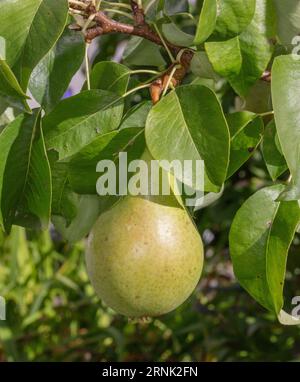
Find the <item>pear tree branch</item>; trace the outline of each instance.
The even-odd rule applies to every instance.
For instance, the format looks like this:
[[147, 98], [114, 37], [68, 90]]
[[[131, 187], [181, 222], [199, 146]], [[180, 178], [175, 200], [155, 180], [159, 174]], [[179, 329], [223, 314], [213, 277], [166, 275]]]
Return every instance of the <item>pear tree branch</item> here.
[[[191, 49], [187, 49], [183, 47], [175, 45], [167, 41], [163, 41], [157, 32], [153, 30], [151, 26], [146, 21], [144, 12], [139, 2], [132, 0], [130, 2], [132, 13], [134, 20], [134, 24], [128, 24], [117, 21], [107, 16], [103, 10], [97, 11], [93, 2], [87, 1], [83, 2], [85, 7], [80, 7], [79, 1], [75, 3], [71, 0], [69, 4], [71, 11], [81, 12], [81, 16], [87, 19], [93, 19], [93, 25], [84, 31], [86, 41], [90, 43], [94, 39], [99, 36], [116, 33], [141, 37], [158, 45], [164, 47], [166, 46], [177, 60], [176, 62], [172, 63], [167, 71], [163, 73], [161, 77], [155, 80], [150, 87], [151, 97], [154, 103], [158, 102], [162, 94], [165, 93], [166, 87], [174, 87], [180, 84], [188, 72], [194, 53]], [[169, 77], [172, 73], [172, 78]]]

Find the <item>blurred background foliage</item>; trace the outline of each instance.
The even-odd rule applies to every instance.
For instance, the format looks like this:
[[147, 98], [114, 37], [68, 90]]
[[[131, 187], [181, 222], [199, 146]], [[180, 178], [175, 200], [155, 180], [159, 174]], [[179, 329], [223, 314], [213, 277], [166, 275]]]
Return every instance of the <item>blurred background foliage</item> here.
[[[230, 225], [237, 210], [248, 197], [259, 188], [272, 183], [263, 162], [261, 152], [257, 152], [226, 185], [223, 197], [209, 207], [197, 213], [196, 222], [204, 239], [206, 258], [204, 272], [198, 287], [191, 298], [177, 310], [165, 316], [145, 322], [130, 322], [127, 318], [117, 315], [101, 303], [95, 295], [87, 276], [84, 261], [84, 240], [72, 245], [66, 242], [53, 227], [47, 232], [32, 232], [15, 226], [8, 237], [0, 232], [0, 294], [7, 300], [7, 321], [0, 321], [0, 361], [300, 361], [300, 329], [296, 327], [283, 327], [277, 321], [276, 317], [262, 308], [239, 286], [234, 277], [228, 249], [228, 237]], [[286, 311], [292, 312], [291, 298], [300, 294], [300, 237], [296, 236], [290, 252], [285, 292], [286, 300]], [[94, 64], [102, 60], [121, 60], [127, 40], [123, 36], [113, 35], [102, 37], [92, 51]], [[218, 83], [217, 90], [225, 111], [237, 110], [236, 96], [230, 86], [222, 80]], [[193, 33], [196, 27], [189, 18], [179, 17], [175, 18], [184, 31]], [[127, 108], [150, 97], [146, 91], [127, 98]], [[202, 0], [193, 2], [198, 14], [202, 4]], [[262, 100], [253, 95], [257, 107], [262, 105]], [[186, 82], [192, 82], [194, 77], [187, 77]], [[127, 56], [128, 65], [135, 66]], [[130, 85], [134, 86], [136, 80], [134, 76]], [[78, 90], [78, 77], [77, 73], [75, 84]], [[74, 92], [74, 81], [70, 89]], [[140, 55], [145, 58], [143, 51]]]

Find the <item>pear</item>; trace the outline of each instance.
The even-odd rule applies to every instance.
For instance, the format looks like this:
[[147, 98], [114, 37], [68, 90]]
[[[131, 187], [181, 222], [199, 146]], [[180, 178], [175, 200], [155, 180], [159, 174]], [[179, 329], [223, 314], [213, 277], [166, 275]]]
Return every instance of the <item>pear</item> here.
[[101, 215], [93, 228], [88, 240], [86, 255], [87, 271], [92, 284], [98, 296], [110, 307], [117, 312], [131, 318], [143, 318], [160, 316], [174, 310], [189, 297], [197, 285], [202, 271], [203, 263], [203, 246], [201, 238], [190, 217], [183, 206], [179, 204], [174, 196], [157, 198], [133, 196], [127, 196]]

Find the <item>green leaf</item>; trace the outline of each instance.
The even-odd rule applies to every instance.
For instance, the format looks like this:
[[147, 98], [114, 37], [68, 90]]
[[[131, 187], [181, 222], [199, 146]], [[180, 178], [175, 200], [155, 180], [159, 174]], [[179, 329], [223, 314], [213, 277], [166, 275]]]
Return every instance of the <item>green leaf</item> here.
[[[7, 53], [9, 63], [16, 63], [15, 67], [15, 71], [23, 89], [26, 90], [30, 75], [34, 68], [39, 62], [53, 47], [62, 33], [66, 24], [68, 15], [68, 2], [64, 0], [18, 0], [11, 4], [7, 4], [13, 2], [4, 0], [6, 4], [7, 8], [0, 10], [0, 13], [4, 12], [3, 26], [0, 28], [0, 35], [4, 36], [7, 40]], [[17, 24], [17, 34], [11, 24], [12, 20], [14, 20], [14, 25]], [[20, 15], [20, 25], [15, 18], [15, 14]], [[18, 52], [12, 53], [12, 51], [15, 47], [15, 43]], [[2, 27], [4, 33], [1, 33]]]
[[263, 81], [259, 79], [249, 90], [247, 96], [243, 99], [241, 101], [243, 109], [249, 111], [259, 114], [261, 114], [273, 111], [273, 108], [271, 96], [271, 86], [270, 82]]
[[275, 11], [272, 3], [267, 0], [257, 0], [255, 14], [253, 19], [249, 26], [237, 37], [233, 39], [225, 41], [210, 42], [205, 44], [206, 49], [210, 60], [216, 72], [228, 79], [231, 85], [238, 94], [243, 97], [247, 96], [249, 90], [261, 76], [267, 67], [273, 52], [273, 48], [270, 39], [276, 35], [275, 24]]
[[147, 145], [154, 159], [171, 161], [176, 160], [182, 161], [187, 160], [193, 160], [193, 172], [192, 177], [185, 176], [184, 183], [194, 188], [196, 187], [195, 160], [204, 160], [208, 177], [212, 183], [218, 186], [222, 186], [226, 177], [229, 159], [229, 133], [227, 124], [220, 104], [215, 94], [209, 88], [199, 85], [186, 85], [178, 88], [167, 95], [157, 104], [153, 107], [149, 114], [146, 125], [146, 139]]
[[272, 120], [265, 129], [262, 148], [263, 156], [269, 173], [273, 181], [274, 181], [280, 176], [288, 169], [287, 164], [283, 155], [278, 136], [276, 129], [275, 121]]
[[0, 60], [0, 73], [1, 86], [0, 88], [2, 93], [3, 91], [5, 86], [3, 83], [5, 79], [7, 83], [21, 98], [28, 98], [26, 94], [21, 87], [18, 81], [10, 67], [8, 65], [6, 61], [2, 60]]
[[198, 45], [202, 43], [208, 39], [215, 29], [217, 17], [217, 1], [215, 0], [204, 0], [201, 12], [199, 19], [196, 33], [194, 41], [195, 44]]
[[0, 99], [7, 105], [18, 108], [22, 111], [30, 112], [30, 109], [26, 102], [27, 96], [21, 87], [15, 75], [9, 66], [5, 59], [6, 57], [6, 40], [0, 36], [0, 95]]
[[93, 68], [90, 79], [91, 81], [91, 89], [98, 89], [107, 90], [122, 96], [126, 92], [129, 80], [130, 75], [128, 72], [131, 70], [125, 66], [114, 62], [104, 61], [96, 64]]
[[208, 58], [207, 53], [203, 51], [199, 51], [194, 53], [191, 63], [191, 67], [190, 67], [193, 74], [198, 77], [206, 79], [212, 79], [215, 81], [219, 80], [220, 78], [216, 72], [214, 70]]
[[33, 19], [38, 9], [41, 0], [18, 0], [14, 1], [8, 0], [2, 0], [0, 3], [0, 13], [1, 17], [0, 30], [0, 36], [4, 37], [6, 41], [6, 59], [9, 65], [12, 67], [20, 56], [24, 45]]
[[296, 200], [300, 199], [300, 119], [300, 106], [298, 102], [300, 91], [300, 61], [295, 59], [293, 55], [286, 56], [280, 56], [275, 59], [272, 69], [272, 97], [275, 116], [275, 121], [279, 140], [283, 154], [287, 162], [288, 167], [293, 178], [291, 186], [280, 196], [286, 200]]
[[120, 128], [121, 129], [134, 127], [145, 128], [147, 117], [152, 107], [152, 102], [150, 101], [144, 101], [132, 107], [125, 115], [121, 123]]
[[118, 127], [122, 117], [123, 109], [123, 101], [116, 95], [110, 92], [102, 90], [93, 90], [83, 92], [75, 96], [66, 99], [60, 102], [50, 114], [45, 117], [43, 123], [47, 148], [56, 150], [59, 154], [60, 160], [73, 155], [91, 142], [99, 135], [114, 130]]
[[27, 104], [26, 99], [28, 98], [20, 86], [14, 74], [6, 62], [7, 61], [0, 60], [0, 98], [8, 105], [20, 109], [21, 111], [25, 111], [30, 112], [30, 108]]
[[66, 222], [62, 216], [52, 216], [52, 221], [55, 227], [62, 236], [66, 240], [71, 243], [75, 243], [82, 239], [88, 235], [100, 214], [101, 210], [100, 198], [98, 196], [88, 195], [79, 195], [76, 204], [76, 212], [73, 218], [71, 223]]
[[224, 77], [229, 77], [239, 74], [242, 66], [242, 56], [240, 48], [239, 37], [233, 37], [235, 38], [222, 42], [208, 42], [205, 44], [205, 48], [210, 61], [212, 64], [215, 71], [220, 75]]
[[268, 250], [270, 254], [268, 263], [267, 264], [267, 273], [270, 290], [274, 293], [273, 298], [273, 303], [278, 314], [283, 304], [283, 299], [282, 295], [283, 291], [284, 275], [284, 271], [286, 264], [287, 253], [299, 223], [300, 215], [298, 202], [281, 202], [272, 229], [272, 235], [269, 236]]
[[[266, 69], [271, 58], [274, 50], [271, 39], [275, 37], [276, 31], [276, 17], [273, 3], [268, 0], [256, 0], [256, 9], [254, 17], [251, 23], [239, 37], [242, 60], [242, 65], [240, 73], [235, 76], [231, 76], [229, 79], [230, 84], [239, 95], [246, 96], [250, 88], [261, 76]], [[224, 61], [229, 57], [224, 57]]]
[[264, 125], [261, 117], [257, 117], [254, 113], [246, 112], [238, 112], [227, 115], [227, 120], [230, 131], [231, 137], [230, 160], [227, 177], [231, 177], [252, 155], [261, 141], [263, 135]]
[[169, 22], [171, 23], [166, 23], [162, 25], [162, 30], [163, 34], [167, 41], [176, 45], [181, 46], [188, 47], [193, 45], [193, 43], [194, 37], [191, 35], [181, 30], [174, 22]]
[[63, 34], [60, 38], [57, 43], [39, 63], [32, 72], [30, 79], [29, 86], [30, 90], [34, 97], [43, 107], [48, 114], [53, 109], [63, 96], [69, 85], [72, 78], [80, 67], [83, 61], [85, 52], [85, 45], [82, 37], [80, 33], [72, 31], [66, 28]]
[[188, 12], [189, 8], [189, 4], [188, 0], [175, 0], [177, 1], [171, 0], [164, 0], [163, 3], [163, 7], [165, 14], [170, 16], [173, 15], [184, 12]]
[[190, 83], [196, 85], [200, 85], [205, 86], [209, 88], [213, 91], [216, 91], [216, 84], [213, 79], [201, 78], [197, 77]]
[[21, 115], [17, 118], [4, 129], [0, 136], [0, 184], [1, 206], [1, 222], [6, 231], [9, 232], [13, 223], [26, 226], [34, 227], [38, 226], [43, 228], [47, 227], [49, 221], [51, 200], [51, 180], [50, 169], [43, 139], [43, 135], [41, 129], [39, 112], [36, 112], [32, 115]]
[[151, 22], [152, 21], [156, 21], [160, 20], [163, 16], [172, 16], [177, 15], [181, 13], [187, 13], [189, 10], [189, 0], [175, 0], [177, 1], [171, 0], [144, 0], [143, 4], [148, 7], [147, 15], [147, 20]]
[[218, 0], [217, 18], [215, 32], [219, 37], [225, 39], [236, 36], [245, 30], [252, 20], [255, 12], [256, 0]]
[[54, 151], [50, 151], [48, 155], [51, 169], [52, 179], [52, 204], [51, 209], [52, 215], [62, 216], [68, 226], [71, 222], [73, 218], [74, 219], [77, 213], [78, 198], [80, 197], [71, 189], [68, 177], [68, 164], [63, 162], [58, 162], [58, 154]]
[[282, 308], [283, 304], [283, 289], [288, 251], [300, 220], [300, 210], [298, 202], [277, 202], [275, 201], [284, 188], [283, 184], [265, 188], [259, 191], [247, 200], [236, 215], [231, 228], [230, 235], [230, 251], [235, 274], [242, 286], [262, 305], [266, 308], [278, 314]]
[[0, 115], [0, 132], [2, 131], [4, 127], [15, 119], [18, 114], [13, 108], [9, 107], [7, 109], [6, 107], [2, 113], [2, 109], [1, 108]]
[[75, 155], [69, 162], [69, 177], [73, 190], [81, 194], [93, 194], [97, 193], [96, 186], [100, 173], [96, 173], [96, 168], [99, 161], [104, 160], [111, 160], [118, 164], [118, 156], [120, 152], [126, 152], [128, 155], [128, 161], [135, 159], [139, 159], [143, 153], [145, 148], [144, 135], [144, 129], [138, 128], [127, 128], [101, 135]]
[[123, 61], [125, 65], [132, 66], [146, 66], [163, 67], [166, 63], [160, 52], [160, 48], [155, 44], [149, 41], [142, 38], [136, 37], [132, 37], [129, 42], [127, 46], [123, 55]]
[[300, 4], [299, 0], [274, 0], [276, 9], [277, 17], [277, 31], [278, 37], [281, 43], [285, 45], [291, 45], [294, 37], [299, 35], [300, 29]]

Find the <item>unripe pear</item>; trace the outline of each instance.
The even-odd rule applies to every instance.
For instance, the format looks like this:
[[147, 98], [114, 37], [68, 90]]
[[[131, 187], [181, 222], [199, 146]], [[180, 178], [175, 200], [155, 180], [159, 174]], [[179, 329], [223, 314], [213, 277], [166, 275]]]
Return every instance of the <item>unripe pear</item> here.
[[178, 204], [161, 204], [145, 198], [128, 196], [120, 201], [108, 211], [102, 214], [96, 223], [89, 237], [86, 255], [87, 270], [92, 283], [97, 294], [106, 304], [117, 312], [131, 318], [154, 317], [167, 313], [175, 309], [189, 297], [198, 283], [203, 268], [203, 247], [201, 238], [189, 216], [183, 207]]

